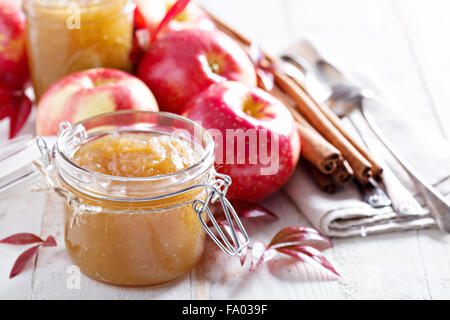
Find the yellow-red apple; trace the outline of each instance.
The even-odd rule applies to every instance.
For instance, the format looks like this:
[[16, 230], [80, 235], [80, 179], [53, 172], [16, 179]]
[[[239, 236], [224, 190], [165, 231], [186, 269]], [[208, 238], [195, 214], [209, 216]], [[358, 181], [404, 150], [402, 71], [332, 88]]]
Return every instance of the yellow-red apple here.
[[184, 116], [199, 123], [211, 133], [215, 141], [216, 171], [229, 175], [232, 179], [232, 183], [228, 193], [228, 198], [252, 201], [259, 201], [279, 190], [291, 175], [298, 161], [300, 152], [300, 140], [293, 118], [288, 110], [281, 101], [261, 89], [249, 87], [237, 82], [225, 82], [212, 85], [195, 98], [187, 107]]
[[118, 70], [98, 68], [79, 72], [65, 77], [54, 84], [46, 91], [39, 102], [36, 122], [37, 134], [45, 136], [57, 134], [60, 123], [64, 121], [74, 123], [95, 115], [120, 110], [137, 110], [158, 111], [158, 105], [152, 93], [144, 83], [132, 75]]
[[138, 77], [146, 83], [155, 95], [161, 110], [181, 114], [192, 98], [213, 84], [229, 80], [239, 81], [249, 86], [256, 86], [256, 76], [254, 67], [246, 53], [236, 42], [225, 34], [216, 30], [210, 31], [199, 29], [186, 29], [168, 33], [152, 44], [142, 60], [137, 73]]

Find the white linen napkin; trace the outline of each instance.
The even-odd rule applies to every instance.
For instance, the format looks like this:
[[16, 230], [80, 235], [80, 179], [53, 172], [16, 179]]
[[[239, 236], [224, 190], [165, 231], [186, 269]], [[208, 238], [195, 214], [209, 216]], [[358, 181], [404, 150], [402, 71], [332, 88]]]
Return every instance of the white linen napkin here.
[[[436, 227], [435, 221], [429, 214], [427, 208], [422, 215], [399, 215], [390, 207], [375, 209], [361, 200], [361, 196], [356, 186], [352, 184], [341, 188], [336, 194], [330, 195], [323, 192], [318, 188], [309, 173], [304, 168], [298, 167], [284, 188], [287, 193], [297, 205], [313, 225], [325, 235], [336, 237], [364, 236], [372, 234], [406, 230]], [[371, 115], [387, 137], [408, 162], [415, 167], [427, 181], [431, 183], [442, 193], [447, 197], [450, 193], [450, 144], [439, 135], [429, 130], [416, 119], [404, 112], [400, 114], [378, 97], [377, 100], [369, 100], [365, 102]], [[418, 195], [413, 183], [386, 149], [382, 148], [381, 143], [375, 155], [384, 160], [403, 184], [415, 195], [417, 200], [423, 205], [424, 201]], [[352, 116], [353, 124], [347, 119], [343, 119], [345, 126], [356, 135], [361, 132], [366, 140], [368, 136], [372, 142], [376, 139], [367, 125], [363, 120], [356, 122]], [[374, 88], [372, 80], [370, 87]], [[378, 87], [377, 94], [381, 95]]]

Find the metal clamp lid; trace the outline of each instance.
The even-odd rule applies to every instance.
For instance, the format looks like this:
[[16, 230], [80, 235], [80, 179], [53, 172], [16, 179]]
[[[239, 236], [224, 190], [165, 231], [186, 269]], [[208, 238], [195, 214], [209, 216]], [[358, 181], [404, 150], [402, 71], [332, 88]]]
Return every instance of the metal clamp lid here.
[[[229, 186], [231, 185], [231, 178], [226, 175], [215, 173], [216, 178], [214, 183], [211, 185], [204, 185], [209, 190], [205, 201], [199, 200], [195, 200], [192, 205], [203, 227], [215, 243], [229, 256], [239, 256], [242, 252], [249, 242], [249, 237], [236, 212], [229, 201], [225, 196]], [[230, 228], [227, 229], [231, 239], [229, 239], [220, 226], [209, 207], [210, 204], [214, 204], [218, 200], [219, 200], [225, 216]], [[213, 226], [220, 238], [220, 239], [214, 234], [213, 230], [209, 228], [207, 224], [201, 217], [206, 213]], [[239, 232], [236, 232], [236, 227]]]

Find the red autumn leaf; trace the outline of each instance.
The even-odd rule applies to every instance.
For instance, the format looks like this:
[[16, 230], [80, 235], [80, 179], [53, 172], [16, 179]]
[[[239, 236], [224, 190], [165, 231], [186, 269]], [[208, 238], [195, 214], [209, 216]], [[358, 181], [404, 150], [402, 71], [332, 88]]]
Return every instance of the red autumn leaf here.
[[0, 105], [0, 121], [6, 118], [7, 117], [9, 117], [11, 109], [11, 104], [9, 101], [5, 103]]
[[152, 36], [151, 43], [152, 43], [156, 40], [159, 33], [176, 17], [183, 11], [190, 2], [190, 0], [178, 0], [168, 11], [157, 28]]
[[[222, 226], [225, 230], [231, 243], [234, 243], [231, 226], [226, 221], [218, 220], [217, 219], [218, 224]], [[236, 227], [234, 227], [235, 233], [240, 245], [241, 245], [246, 242], [246, 240], [244, 234]], [[240, 260], [241, 266], [243, 266], [246, 260], [248, 250], [247, 247], [244, 247], [241, 252], [240, 256]]]
[[319, 251], [323, 251], [332, 247], [332, 245], [330, 241], [320, 235], [309, 233], [299, 233], [301, 234], [296, 234], [286, 238], [279, 242], [271, 244], [270, 246], [276, 248], [288, 248], [292, 246], [305, 245], [313, 247]]
[[312, 247], [308, 246], [300, 245], [302, 246], [297, 246], [286, 248], [280, 248], [275, 250], [295, 258], [301, 261], [306, 262], [324, 269], [328, 271], [341, 278], [340, 274], [336, 271], [330, 262], [325, 258], [320, 251]]
[[14, 99], [13, 98], [13, 103], [10, 108], [10, 130], [9, 137], [10, 139], [15, 137], [23, 126], [31, 113], [32, 107], [31, 101], [29, 99], [26, 95], [23, 95]]
[[252, 251], [252, 261], [250, 271], [254, 271], [258, 268], [264, 263], [268, 262], [269, 261], [275, 257], [276, 252], [275, 250], [268, 247], [262, 242], [261, 241], [257, 241], [253, 244]]
[[12, 109], [14, 103], [14, 99], [23, 95], [23, 91], [15, 89], [9, 85], [2, 82], [0, 82], [0, 120], [2, 120], [11, 115]]
[[137, 30], [147, 28], [145, 20], [140, 10], [138, 10], [138, 7], [137, 7], [134, 13], [134, 30]]
[[278, 216], [269, 210], [257, 204], [246, 201], [240, 200], [231, 200], [230, 202], [235, 210], [239, 217], [244, 218], [250, 219], [259, 218], [265, 218], [278, 219]]
[[56, 247], [57, 245], [55, 238], [52, 236], [48, 236], [46, 240], [42, 243], [43, 247]]
[[35, 243], [44, 242], [41, 238], [33, 234], [29, 233], [19, 233], [8, 237], [2, 240], [0, 240], [0, 243], [7, 244], [19, 245], [23, 245]]
[[10, 103], [14, 97], [14, 93], [9, 91], [5, 91], [1, 90], [1, 86], [0, 89], [0, 108]]
[[272, 247], [276, 247], [277, 249], [282, 247], [287, 248], [293, 246], [298, 246], [304, 245], [313, 247], [319, 251], [323, 251], [332, 247], [332, 243], [326, 238], [316, 231], [315, 229], [298, 226], [292, 226], [281, 230], [276, 234], [268, 246]]
[[284, 239], [299, 234], [313, 234], [320, 235], [320, 233], [316, 230], [312, 228], [300, 226], [290, 226], [281, 230], [272, 238], [271, 243], [272, 244], [284, 242]]
[[7, 85], [0, 83], [0, 120], [4, 119], [10, 115], [11, 108], [11, 104], [15, 94], [14, 90], [7, 86]]
[[48, 236], [45, 241], [41, 238], [33, 234], [29, 233], [19, 233], [8, 237], [0, 241], [0, 243], [6, 244], [19, 245], [23, 245], [35, 243], [39, 243], [39, 244], [27, 250], [20, 255], [17, 259], [14, 265], [10, 274], [10, 278], [12, 278], [19, 274], [23, 269], [27, 262], [35, 256], [40, 246], [48, 247], [52, 247], [57, 246], [54, 236]]
[[12, 278], [19, 274], [23, 269], [28, 261], [32, 259], [36, 254], [41, 244], [39, 244], [27, 250], [20, 255], [17, 259], [14, 265], [10, 274], [10, 278]]

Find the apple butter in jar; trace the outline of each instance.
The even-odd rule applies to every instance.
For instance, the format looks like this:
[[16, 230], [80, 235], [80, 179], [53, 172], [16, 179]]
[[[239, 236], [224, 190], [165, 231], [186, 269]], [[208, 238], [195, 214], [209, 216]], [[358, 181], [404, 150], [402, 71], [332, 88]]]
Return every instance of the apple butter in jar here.
[[[180, 116], [155, 112], [123, 111], [93, 117], [73, 126], [63, 124], [53, 153], [59, 178], [66, 201], [65, 210], [65, 240], [67, 250], [72, 260], [85, 274], [94, 279], [112, 284], [130, 286], [154, 285], [170, 281], [183, 275], [196, 266], [202, 256], [207, 233], [228, 255], [239, 255], [248, 242], [248, 238], [234, 210], [225, 197], [227, 187], [231, 182], [227, 176], [217, 174], [214, 169], [214, 143], [210, 134], [200, 126]], [[208, 206], [216, 201], [222, 206], [228, 221], [241, 229], [247, 238], [239, 240], [231, 234], [225, 235], [212, 214]], [[208, 221], [216, 227], [209, 227]]]
[[133, 16], [135, 5], [132, 0], [24, 0], [23, 5], [27, 18], [27, 47], [31, 75], [37, 101], [42, 95], [53, 83], [67, 75], [82, 70], [99, 67], [120, 69], [126, 71], [131, 71], [131, 63], [129, 57], [132, 48], [133, 30]]

